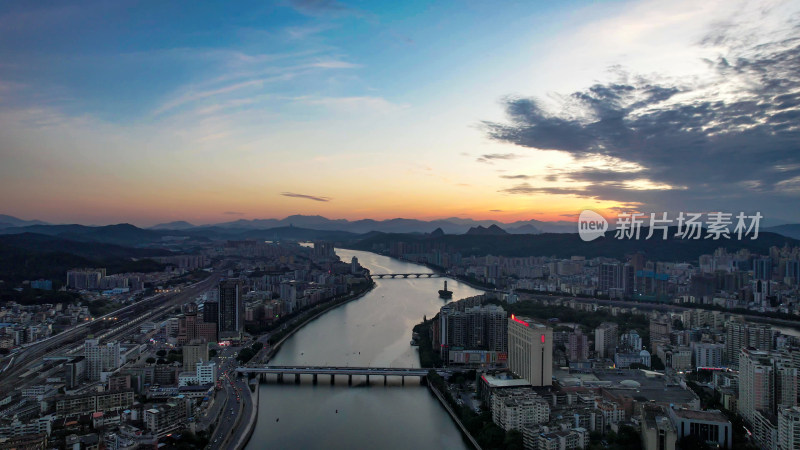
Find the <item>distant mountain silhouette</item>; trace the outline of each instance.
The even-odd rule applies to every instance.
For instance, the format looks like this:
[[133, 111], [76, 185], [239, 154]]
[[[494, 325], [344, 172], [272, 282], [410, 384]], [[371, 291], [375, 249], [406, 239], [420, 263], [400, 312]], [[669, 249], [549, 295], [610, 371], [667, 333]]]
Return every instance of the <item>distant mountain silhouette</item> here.
[[0, 214], [0, 228], [5, 228], [26, 226], [35, 225], [46, 225], [47, 223], [42, 221], [36, 220], [26, 220], [20, 219], [16, 217], [8, 215]]
[[149, 229], [158, 230], [184, 230], [189, 229], [196, 228], [196, 225], [190, 223], [185, 221], [175, 221], [171, 222], [159, 224], [153, 226]]
[[480, 236], [497, 235], [508, 235], [509, 233], [502, 229], [498, 226], [493, 224], [487, 228], [480, 226], [470, 228], [465, 234], [468, 235]]
[[763, 227], [762, 231], [771, 232], [796, 239], [800, 239], [800, 224], [785, 224], [777, 226], [764, 228]]
[[534, 220], [520, 221], [506, 224], [495, 220], [477, 220], [453, 217], [428, 221], [413, 219], [398, 218], [383, 220], [364, 219], [352, 221], [341, 219], [334, 220], [319, 216], [292, 215], [282, 219], [258, 219], [248, 220], [242, 219], [231, 222], [221, 223], [209, 226], [224, 228], [237, 228], [264, 229], [291, 225], [297, 227], [321, 230], [335, 230], [356, 233], [378, 232], [387, 233], [429, 233], [429, 230], [439, 228], [446, 234], [464, 234], [471, 228], [480, 226], [487, 228], [494, 224], [513, 234], [537, 234], [543, 232], [554, 232], [559, 233], [576, 232], [576, 224], [572, 222], [561, 221], [555, 222], [546, 222]]
[[431, 231], [430, 237], [438, 237], [443, 236], [445, 235], [444, 231], [440, 228], [436, 228], [432, 233]]

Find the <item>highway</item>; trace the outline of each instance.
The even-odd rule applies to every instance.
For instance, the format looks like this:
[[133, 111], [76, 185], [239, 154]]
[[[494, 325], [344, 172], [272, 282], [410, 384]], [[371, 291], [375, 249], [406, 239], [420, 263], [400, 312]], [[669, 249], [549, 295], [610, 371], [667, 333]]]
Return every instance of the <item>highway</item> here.
[[41, 358], [69, 354], [78, 354], [86, 338], [91, 335], [107, 340], [119, 339], [135, 331], [143, 321], [156, 321], [170, 314], [175, 307], [191, 300], [201, 293], [213, 288], [222, 277], [222, 273], [214, 273], [204, 280], [181, 288], [179, 292], [155, 295], [119, 309], [114, 312], [79, 325], [41, 342], [36, 343], [16, 353], [13, 360], [0, 375], [0, 392], [6, 392], [10, 389], [21, 389], [36, 382], [37, 377], [28, 377], [20, 378], [42, 362]]
[[[212, 408], [205, 420], [213, 421], [217, 419], [214, 430], [207, 448], [213, 450], [235, 448], [235, 443], [239, 441], [242, 433], [247, 431], [243, 425], [248, 423], [252, 410], [253, 397], [249, 390], [246, 377], [238, 377], [234, 370], [239, 365], [235, 358], [238, 348], [226, 348], [221, 350], [218, 360], [221, 371], [222, 390], [216, 393], [220, 405], [216, 408]], [[215, 410], [219, 415], [215, 418]]]

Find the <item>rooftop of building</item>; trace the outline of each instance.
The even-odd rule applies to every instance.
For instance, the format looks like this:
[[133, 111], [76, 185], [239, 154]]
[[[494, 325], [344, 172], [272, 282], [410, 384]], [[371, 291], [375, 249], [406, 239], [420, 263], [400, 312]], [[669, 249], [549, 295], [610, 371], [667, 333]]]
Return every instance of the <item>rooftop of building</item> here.
[[503, 374], [493, 375], [485, 374], [480, 377], [491, 388], [501, 388], [524, 387], [530, 387], [531, 383], [524, 379], [514, 379], [507, 375]]
[[728, 422], [727, 418], [723, 413], [718, 410], [706, 410], [704, 411], [700, 410], [678, 409], [673, 409], [674, 416], [681, 418], [691, 420], [698, 420], [712, 422]]

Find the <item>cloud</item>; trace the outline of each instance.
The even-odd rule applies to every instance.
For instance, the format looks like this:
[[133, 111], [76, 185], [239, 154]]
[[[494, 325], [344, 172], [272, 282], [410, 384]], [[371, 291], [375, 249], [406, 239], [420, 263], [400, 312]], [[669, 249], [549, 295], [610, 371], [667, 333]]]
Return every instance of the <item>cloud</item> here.
[[303, 194], [294, 193], [290, 192], [282, 192], [280, 195], [288, 197], [306, 199], [321, 202], [328, 202], [333, 199], [329, 197], [319, 196], [315, 196]]
[[497, 209], [493, 209], [488, 211], [492, 212], [502, 212], [505, 210]]
[[242, 212], [232, 211], [226, 211], [222, 213], [225, 215], [235, 215], [240, 216], [246, 214]]
[[314, 16], [337, 16], [350, 14], [357, 11], [335, 0], [290, 0], [289, 5], [298, 12], [305, 15]]
[[321, 106], [336, 111], [350, 113], [377, 112], [380, 113], [389, 113], [408, 106], [395, 104], [381, 97], [361, 96], [356, 97], [298, 97], [294, 100], [304, 104]]
[[[742, 33], [744, 24], [724, 24], [712, 28], [700, 45], [727, 45], [715, 60], [708, 60], [709, 71], [706, 77], [668, 77], [664, 75], [636, 75], [617, 70], [620, 78], [612, 82], [598, 83], [561, 98], [553, 109], [539, 99], [519, 97], [503, 99], [508, 119], [505, 123], [483, 122], [484, 129], [492, 139], [539, 151], [555, 151], [570, 154], [575, 164], [551, 172], [539, 183], [524, 182], [505, 188], [502, 192], [521, 195], [554, 194], [615, 201], [658, 208], [668, 211], [691, 208], [753, 210], [764, 207], [782, 213], [787, 201], [797, 201], [800, 194], [800, 38], [800, 15], [787, 17], [781, 26], [770, 30], [769, 39], [756, 39]], [[507, 175], [503, 179], [530, 180], [534, 177]], [[484, 154], [478, 162], [512, 158], [488, 158]]]
[[497, 153], [492, 154], [484, 154], [476, 159], [477, 162], [486, 163], [490, 163], [496, 160], [511, 160], [519, 158], [523, 156], [518, 154], [512, 153], [502, 153], [504, 154]]
[[501, 175], [500, 178], [505, 179], [523, 179], [525, 180], [535, 178], [532, 176], [519, 174], [517, 175]]

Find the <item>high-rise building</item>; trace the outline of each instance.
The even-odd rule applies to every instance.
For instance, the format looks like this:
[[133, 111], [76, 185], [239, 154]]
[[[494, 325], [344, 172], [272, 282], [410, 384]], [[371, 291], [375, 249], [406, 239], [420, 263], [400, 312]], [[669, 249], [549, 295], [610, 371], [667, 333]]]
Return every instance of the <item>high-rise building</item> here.
[[588, 338], [578, 328], [575, 332], [570, 334], [568, 340], [568, 355], [569, 361], [584, 361], [588, 360], [589, 354]]
[[216, 322], [207, 322], [203, 319], [206, 314], [200, 315], [198, 312], [197, 306], [193, 301], [183, 306], [183, 314], [179, 317], [178, 338], [178, 343], [182, 345], [195, 341], [212, 342], [217, 341], [217, 326]]
[[738, 408], [741, 415], [751, 424], [755, 423], [757, 411], [763, 411], [766, 417], [774, 417], [777, 413], [779, 408], [789, 408], [797, 405], [797, 390], [798, 370], [792, 366], [792, 360], [781, 354], [743, 348], [739, 360], [739, 393]]
[[763, 280], [767, 281], [772, 279], [772, 262], [771, 258], [767, 257], [763, 257], [758, 259], [753, 260], [753, 276], [755, 280]]
[[118, 368], [120, 364], [120, 344], [117, 342], [111, 342], [101, 345], [99, 339], [89, 339], [85, 341], [84, 348], [86, 363], [86, 370], [87, 378], [92, 381], [102, 380], [102, 374], [105, 372], [110, 372]]
[[658, 343], [670, 343], [671, 325], [672, 325], [668, 317], [665, 317], [657, 319], [651, 319], [649, 325], [651, 345], [652, 349], [654, 352]]
[[604, 358], [613, 356], [616, 348], [618, 336], [618, 324], [611, 322], [604, 322], [595, 329], [595, 350], [599, 357]]
[[778, 416], [778, 439], [777, 446], [778, 450], [791, 450], [800, 449], [800, 407], [795, 406], [790, 408], [780, 408]]
[[722, 344], [706, 343], [699, 343], [694, 345], [695, 367], [700, 368], [718, 368], [723, 367], [723, 350], [724, 348]]
[[523, 317], [517, 317], [513, 314], [508, 320], [508, 365], [510, 370], [517, 375], [529, 381], [532, 386], [546, 386], [552, 384], [553, 331], [550, 327]]
[[743, 348], [750, 348], [758, 350], [768, 351], [773, 348], [773, 330], [769, 324], [759, 324], [747, 323], [740, 321], [731, 321], [726, 324], [726, 332], [725, 353], [729, 366], [738, 367], [739, 363], [739, 357]]
[[784, 276], [785, 282], [790, 285], [796, 285], [800, 284], [800, 260], [788, 260], [786, 262]]
[[182, 352], [183, 360], [183, 371], [191, 372], [195, 371], [197, 363], [210, 360], [209, 359], [208, 343], [191, 343], [183, 346]]
[[505, 310], [497, 305], [484, 305], [466, 306], [462, 301], [449, 303], [440, 309], [439, 318], [439, 345], [440, 355], [445, 362], [449, 359], [449, 352], [452, 348], [505, 352], [508, 348], [507, 325], [507, 318]]
[[215, 301], [211, 302], [205, 302], [203, 305], [203, 321], [207, 323], [212, 323], [216, 324], [218, 322], [219, 310], [219, 303]]
[[227, 337], [238, 336], [243, 331], [244, 317], [244, 311], [242, 285], [239, 280], [230, 279], [221, 281], [219, 288], [219, 309], [218, 330], [219, 338], [222, 339], [223, 335]]

